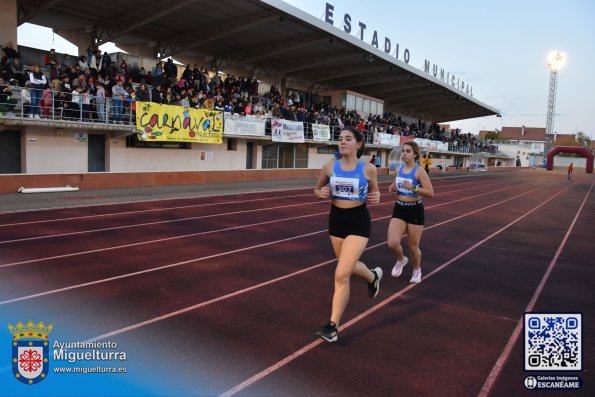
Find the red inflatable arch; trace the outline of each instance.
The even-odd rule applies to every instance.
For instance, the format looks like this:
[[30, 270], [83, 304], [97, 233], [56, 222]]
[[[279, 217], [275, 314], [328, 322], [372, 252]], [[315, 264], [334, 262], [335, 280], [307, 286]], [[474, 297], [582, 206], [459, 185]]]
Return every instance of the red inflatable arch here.
[[547, 170], [553, 170], [554, 160], [554, 156], [559, 153], [573, 153], [582, 154], [586, 159], [586, 173], [593, 173], [594, 161], [594, 156], [589, 150], [584, 147], [564, 146], [557, 146], [547, 154]]

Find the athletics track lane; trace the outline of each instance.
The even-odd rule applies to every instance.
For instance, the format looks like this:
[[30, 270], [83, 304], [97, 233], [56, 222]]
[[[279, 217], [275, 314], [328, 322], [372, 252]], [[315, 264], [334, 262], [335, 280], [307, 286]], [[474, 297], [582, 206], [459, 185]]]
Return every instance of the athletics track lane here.
[[[415, 371], [419, 376], [400, 379], [397, 375], [413, 372], [405, 364], [426, 362], [435, 372], [437, 363], [428, 348], [427, 340], [432, 340], [441, 356], [453, 349], [464, 350], [459, 344], [424, 335], [431, 324], [446, 317], [458, 320], [443, 322], [442, 333], [458, 335], [467, 325], [482, 324], [485, 308], [465, 308], [468, 299], [482, 296], [483, 290], [468, 292], [459, 285], [466, 278], [456, 273], [448, 278], [455, 266], [450, 266], [411, 290], [428, 295], [393, 302], [376, 313], [385, 314], [382, 321], [366, 319], [342, 333], [338, 346], [321, 346], [245, 390], [244, 394], [259, 395], [266, 391], [278, 395], [292, 395], [291, 390], [309, 391], [313, 394], [359, 395], [357, 384], [369, 391], [372, 383], [378, 396], [390, 390], [402, 390], [407, 395], [424, 395], [432, 384], [441, 384], [453, 369], [429, 384], [426, 364]], [[204, 390], [222, 391], [313, 341], [312, 334], [329, 310], [333, 262], [319, 268], [259, 289], [114, 337], [124, 343], [159, 341], [162, 334], [180, 327], [201, 342], [190, 345], [172, 343], [165, 353], [185, 352], [176, 356], [188, 369], [187, 382], [204, 382], [211, 385]], [[111, 284], [75, 291], [71, 298], [62, 293], [47, 297], [48, 301], [77, 313], [99, 297], [102, 301], [93, 305], [93, 314], [102, 313], [105, 321], [93, 323], [88, 332], [99, 333], [173, 310], [179, 298], [183, 307], [192, 301], [199, 302], [223, 293], [217, 285], [224, 284], [230, 291], [329, 260], [331, 254], [327, 234], [319, 233], [310, 237], [285, 243], [279, 248], [245, 252], [201, 266], [194, 265], [148, 277], [136, 277], [115, 287]], [[509, 215], [510, 205], [505, 205], [423, 232], [424, 272], [428, 273], [443, 260], [467, 249], [486, 235], [527, 211], [537, 201], [524, 197]], [[520, 192], [516, 190], [491, 194], [478, 200], [428, 209], [428, 226], [502, 200]], [[376, 303], [364, 298], [365, 286], [354, 283], [346, 321]], [[390, 271], [386, 246], [381, 245], [367, 251], [364, 258], [371, 263], [382, 263], [386, 274]], [[299, 222], [290, 223], [296, 234], [324, 229], [327, 217], [323, 215], [304, 226]], [[511, 319], [496, 313], [487, 316], [494, 333], [503, 337]], [[385, 279], [379, 300], [407, 285], [407, 279], [393, 280]], [[370, 246], [382, 244], [388, 219], [375, 222]], [[501, 180], [496, 177], [476, 179], [477, 190], [468, 192], [469, 196], [484, 192]], [[538, 186], [540, 182], [522, 175], [506, 179], [510, 186]], [[440, 287], [446, 285], [464, 301], [442, 306], [445, 294]], [[283, 230], [268, 227], [253, 228], [248, 234], [272, 233], [268, 240], [275, 240]], [[113, 267], [125, 266], [137, 254], [112, 257]], [[390, 215], [391, 204], [370, 209], [374, 218]], [[491, 252], [487, 258], [481, 254], [477, 262], [486, 261], [485, 267], [493, 272], [495, 262]], [[456, 379], [448, 391], [469, 393], [460, 379]], [[484, 299], [486, 306], [496, 306], [503, 300], [499, 293]], [[469, 368], [475, 382], [483, 381], [484, 371], [475, 371], [475, 363]], [[484, 277], [471, 267], [462, 274], [485, 282]], [[370, 364], [366, 354], [369, 348], [382, 356]], [[249, 236], [231, 235], [227, 242], [243, 243]], [[24, 301], [10, 305], [26, 311], [33, 302]], [[78, 264], [74, 261], [56, 272], [62, 276]], [[428, 207], [448, 199], [439, 196], [425, 202]], [[282, 336], [282, 341], [270, 341], [271, 328]], [[352, 369], [338, 371], [337, 363], [354, 365]], [[543, 199], [556, 190], [546, 188], [538, 198]], [[546, 249], [555, 239], [552, 232], [552, 239], [537, 247]], [[333, 369], [316, 375], [320, 367]], [[142, 257], [153, 259], [155, 253], [148, 252]], [[326, 354], [335, 364], [324, 364]], [[501, 287], [494, 276], [492, 288]], [[401, 360], [409, 348], [411, 358]], [[437, 192], [441, 192], [440, 182], [434, 181]], [[529, 254], [529, 262], [541, 260]], [[503, 313], [518, 308], [511, 304]], [[89, 273], [88, 264], [78, 265]], [[439, 277], [447, 277], [443, 283], [438, 283]], [[484, 360], [487, 368], [494, 361]], [[193, 379], [190, 373], [203, 375]], [[67, 318], [59, 318], [61, 323], [68, 322]], [[328, 212], [328, 205], [324, 206], [322, 212]], [[158, 286], [168, 288], [161, 293]]]

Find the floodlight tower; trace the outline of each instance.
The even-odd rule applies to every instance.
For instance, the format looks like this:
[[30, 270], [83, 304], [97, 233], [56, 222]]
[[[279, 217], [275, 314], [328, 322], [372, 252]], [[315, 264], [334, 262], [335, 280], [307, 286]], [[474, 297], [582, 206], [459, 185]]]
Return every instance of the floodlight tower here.
[[562, 52], [553, 51], [548, 54], [548, 66], [550, 73], [549, 93], [547, 114], [545, 134], [544, 151], [544, 160], [551, 149], [553, 138], [553, 133], [556, 97], [558, 71], [566, 64], [567, 54]]

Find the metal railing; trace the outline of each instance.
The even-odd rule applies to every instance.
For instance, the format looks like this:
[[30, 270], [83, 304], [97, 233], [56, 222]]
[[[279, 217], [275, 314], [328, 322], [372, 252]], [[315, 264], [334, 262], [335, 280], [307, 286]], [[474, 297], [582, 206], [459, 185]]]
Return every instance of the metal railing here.
[[[41, 90], [41, 99], [37, 106], [23, 102], [22, 87], [10, 87], [16, 95], [11, 95], [8, 100], [0, 104], [0, 117], [11, 118], [26, 118], [50, 120], [57, 122], [90, 123], [119, 124], [132, 126], [136, 124], [136, 101], [129, 97], [124, 100], [117, 100], [107, 97], [88, 96], [83, 104], [83, 95], [78, 95], [79, 101], [72, 101], [72, 93], [53, 91], [46, 92]], [[455, 144], [449, 141], [448, 152], [467, 153], [489, 152], [495, 154], [497, 150], [497, 145], [477, 145], [473, 143]], [[341, 127], [338, 125], [329, 125], [330, 133], [330, 143], [334, 144], [338, 143]], [[363, 131], [365, 145], [374, 145], [376, 132], [368, 131]], [[305, 139], [313, 141], [313, 134], [312, 123], [303, 122]], [[265, 135], [271, 136], [271, 118], [267, 118], [265, 126]]]
[[[135, 102], [131, 98], [123, 99], [114, 99], [107, 97], [100, 97], [82, 94], [78, 95], [78, 100], [72, 101], [73, 95], [69, 93], [56, 91], [29, 89], [31, 96], [31, 102], [25, 101], [22, 92], [25, 88], [11, 87], [13, 92], [4, 103], [0, 103], [0, 111], [4, 117], [13, 118], [25, 118], [84, 123], [125, 124], [135, 124]], [[39, 95], [39, 100], [34, 99]]]

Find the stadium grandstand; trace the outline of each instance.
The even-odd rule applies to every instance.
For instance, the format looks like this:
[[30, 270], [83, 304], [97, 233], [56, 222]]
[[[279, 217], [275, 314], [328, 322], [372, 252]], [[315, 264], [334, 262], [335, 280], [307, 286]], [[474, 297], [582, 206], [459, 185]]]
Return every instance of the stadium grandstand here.
[[[219, 1], [216, 8], [205, 1], [183, 1], [149, 4], [137, 1], [119, 2], [107, 0], [89, 13], [86, 3], [68, 3], [68, 13], [60, 1], [9, 0], [3, 3], [0, 43], [2, 47], [0, 107], [0, 173], [8, 192], [33, 175], [39, 184], [76, 183], [92, 187], [196, 183], [213, 179], [221, 181], [315, 177], [329, 156], [335, 154], [338, 133], [342, 125], [352, 125], [364, 132], [367, 147], [363, 157], [381, 156], [385, 173], [390, 150], [408, 140], [415, 139], [434, 157], [434, 165], [442, 170], [469, 166], [472, 154], [481, 153], [486, 166], [499, 164], [514, 165], [514, 157], [504, 154], [491, 141], [447, 127], [445, 122], [499, 114], [498, 110], [477, 100], [467, 92], [415, 68], [408, 63], [294, 7], [280, 1]], [[79, 54], [56, 53], [51, 48], [35, 49], [18, 45], [17, 27], [26, 22], [48, 27], [77, 46]], [[99, 45], [112, 41], [128, 53], [106, 53], [98, 50]], [[198, 24], [186, 15], [203, 15], [206, 7], [209, 15]], [[139, 20], [138, 9], [150, 17]], [[111, 10], [117, 7], [121, 11], [115, 19]]]

